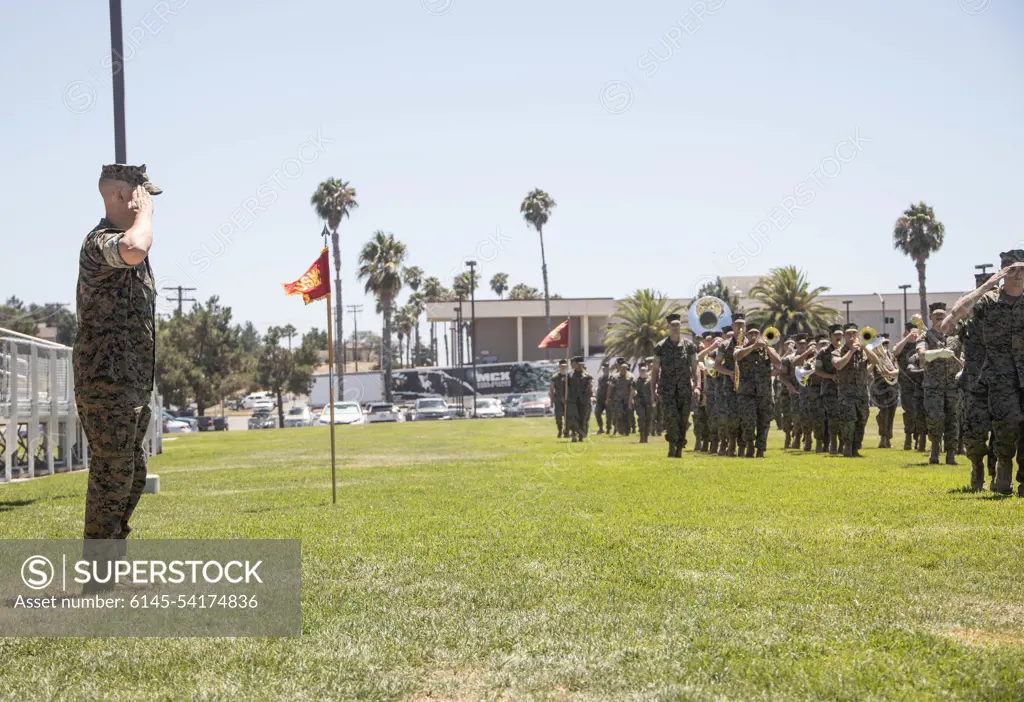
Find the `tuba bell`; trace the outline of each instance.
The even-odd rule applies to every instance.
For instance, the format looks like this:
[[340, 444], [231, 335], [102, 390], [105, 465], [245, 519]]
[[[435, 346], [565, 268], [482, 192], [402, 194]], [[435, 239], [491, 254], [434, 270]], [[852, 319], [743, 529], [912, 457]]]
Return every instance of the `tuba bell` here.
[[779, 330], [773, 326], [769, 326], [761, 333], [768, 346], [776, 346], [781, 338]]
[[795, 371], [795, 377], [798, 384], [803, 387], [807, 386], [814, 372], [814, 368], [809, 365], [811, 364], [806, 364]]
[[708, 331], [721, 331], [732, 324], [732, 317], [730, 307], [722, 300], [716, 297], [706, 296], [693, 301], [688, 311], [688, 323], [691, 331], [698, 336]]
[[870, 350], [873, 350], [883, 343], [884, 339], [871, 327], [865, 327], [859, 331], [859, 337], [861, 342], [864, 347]]

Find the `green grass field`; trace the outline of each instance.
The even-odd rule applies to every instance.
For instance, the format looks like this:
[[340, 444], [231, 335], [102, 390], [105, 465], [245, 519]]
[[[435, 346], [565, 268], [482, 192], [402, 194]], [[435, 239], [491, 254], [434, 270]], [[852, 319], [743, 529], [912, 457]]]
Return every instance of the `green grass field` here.
[[[926, 466], [924, 454], [868, 449], [862, 460], [783, 452], [776, 431], [765, 460], [711, 458], [686, 452], [682, 460], [668, 460], [664, 440], [598, 436], [578, 446], [557, 441], [551, 419], [339, 427], [338, 505], [332, 507], [326, 428], [183, 436], [167, 443], [150, 468], [161, 477], [162, 493], [144, 497], [133, 524], [138, 538], [300, 538], [303, 551], [303, 637], [291, 639], [0, 639], [0, 699], [246, 699], [489, 700], [892, 699], [1024, 699], [1024, 500], [964, 492], [969, 467]], [[5, 538], [79, 537], [86, 475], [71, 474], [0, 487], [0, 527]], [[872, 421], [866, 446], [877, 445]]]

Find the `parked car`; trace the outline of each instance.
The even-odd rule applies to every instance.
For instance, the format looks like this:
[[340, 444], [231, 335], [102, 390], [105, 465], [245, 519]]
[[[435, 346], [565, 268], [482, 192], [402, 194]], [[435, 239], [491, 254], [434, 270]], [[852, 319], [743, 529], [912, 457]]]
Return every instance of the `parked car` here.
[[445, 420], [451, 418], [448, 406], [444, 399], [440, 398], [423, 398], [417, 400], [412, 415], [413, 421]]
[[162, 414], [163, 428], [163, 433], [169, 434], [174, 433], [190, 433], [194, 430], [192, 426], [187, 420], [177, 418], [165, 409]]
[[497, 398], [477, 397], [471, 416], [474, 418], [498, 418], [506, 416], [502, 408], [500, 402]]
[[[334, 424], [339, 425], [348, 425], [361, 424], [365, 423], [365, 417], [360, 406], [357, 402], [334, 402]], [[330, 410], [330, 406], [325, 406], [317, 420], [317, 425], [329, 426], [331, 423]]]
[[189, 426], [191, 431], [198, 431], [198, 421], [194, 416], [186, 414], [179, 410], [180, 411], [165, 411], [170, 417], [176, 420], [187, 423]]
[[254, 401], [251, 408], [254, 411], [261, 410], [270, 411], [276, 409], [276, 404], [271, 400], [263, 398], [265, 399], [259, 399]]
[[307, 427], [312, 426], [313, 422], [312, 413], [308, 407], [296, 407], [289, 410], [285, 417], [284, 424], [286, 428], [295, 427]]
[[228, 423], [226, 417], [212, 416], [203, 416], [197, 418], [197, 426], [199, 431], [228, 431]]
[[265, 409], [256, 409], [248, 420], [248, 429], [253, 430], [278, 428], [278, 419], [276, 413]]
[[257, 409], [257, 403], [261, 401], [269, 401], [271, 409], [276, 406], [273, 394], [269, 392], [257, 392], [246, 396], [242, 401], [241, 404], [242, 409], [248, 410]]
[[551, 401], [547, 394], [542, 392], [529, 393], [522, 396], [519, 403], [519, 416], [528, 417], [544, 416], [553, 415], [553, 406]]
[[509, 394], [504, 397], [503, 401], [503, 405], [505, 416], [511, 416], [509, 417], [519, 416], [519, 405], [520, 401], [523, 396], [522, 394]]
[[394, 405], [390, 403], [368, 403], [366, 414], [366, 423], [393, 422], [405, 422], [405, 415]]

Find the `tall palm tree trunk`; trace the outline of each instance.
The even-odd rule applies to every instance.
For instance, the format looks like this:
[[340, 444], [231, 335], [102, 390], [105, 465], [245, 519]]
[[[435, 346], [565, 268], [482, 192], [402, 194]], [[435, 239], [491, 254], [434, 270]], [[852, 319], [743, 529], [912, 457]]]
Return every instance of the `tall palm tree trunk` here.
[[336, 227], [332, 232], [332, 244], [334, 260], [334, 267], [336, 272], [334, 298], [336, 303], [335, 318], [336, 333], [335, 338], [335, 370], [337, 385], [337, 400], [344, 400], [345, 349], [343, 331], [343, 302], [340, 272], [341, 267], [340, 246], [340, 238]]
[[[544, 247], [542, 227], [538, 227], [538, 231], [542, 256], [542, 274], [544, 289], [546, 326], [547, 330], [551, 331], [550, 302], [548, 276], [546, 262], [546, 257]], [[550, 349], [545, 349], [546, 358], [550, 359]]]
[[384, 371], [384, 393], [386, 402], [391, 403], [393, 400], [392, 363], [391, 342], [390, 344], [391, 332], [391, 308], [390, 301], [386, 301], [383, 306], [384, 318], [384, 325], [382, 345], [383, 347], [382, 360]]
[[451, 367], [449, 348], [449, 333], [446, 328], [444, 336], [445, 356], [445, 365]]
[[915, 260], [915, 264], [918, 274], [920, 306], [920, 312], [923, 319], [927, 325], [929, 319], [926, 285], [926, 264], [924, 259]]
[[420, 345], [420, 330], [419, 319], [417, 322], [415, 329], [415, 343], [413, 349], [413, 354], [414, 366], [419, 364], [416, 363], [417, 359], [417, 355], [419, 351]]

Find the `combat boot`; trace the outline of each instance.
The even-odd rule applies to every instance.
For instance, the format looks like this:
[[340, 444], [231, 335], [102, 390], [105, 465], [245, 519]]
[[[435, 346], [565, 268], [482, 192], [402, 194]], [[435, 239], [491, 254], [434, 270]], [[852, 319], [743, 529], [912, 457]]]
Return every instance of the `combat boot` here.
[[945, 461], [946, 465], [958, 465], [956, 458], [956, 452], [952, 450], [946, 451], [946, 457]]
[[994, 493], [1002, 495], [1013, 495], [1011, 475], [1012, 477], [1012, 459], [1007, 460], [1001, 459], [997, 460], [995, 479], [991, 483], [990, 490]]
[[791, 446], [791, 436], [790, 432], [786, 432], [785, 435], [784, 449], [789, 449]]
[[913, 436], [910, 434], [905, 435], [905, 441], [903, 449], [904, 451], [908, 451], [912, 449]]
[[747, 458], [754, 458], [754, 445], [752, 441], [750, 442], [746, 442], [746, 447], [743, 455]]
[[764, 458], [765, 454], [763, 449], [757, 449], [756, 452], [755, 457], [758, 458]]
[[806, 434], [804, 438], [804, 444], [803, 448], [804, 452], [812, 452], [812, 446], [813, 436], [810, 434]]
[[560, 429], [559, 428], [557, 438], [562, 438], [563, 436], [563, 431]]
[[842, 453], [844, 457], [854, 457], [854, 453], [852, 443], [844, 443], [843, 450], [842, 448]]
[[920, 452], [927, 452], [927, 435], [921, 434], [918, 438], [917, 450]]
[[794, 430], [790, 447], [796, 450], [799, 450], [801, 444], [802, 438], [802, 433]]
[[929, 459], [929, 464], [939, 464], [940, 462], [939, 458], [940, 448], [938, 442], [933, 442], [931, 448], [931, 453]]
[[984, 490], [984, 484], [985, 468], [983, 462], [980, 460], [974, 460], [972, 464], [970, 483], [970, 489], [973, 491], [980, 491]]
[[678, 443], [680, 444], [676, 444], [676, 448], [674, 457], [679, 458], [683, 457], [682, 456], [682, 452], [684, 447], [683, 443]]
[[675, 444], [674, 444], [670, 442], [668, 444], [668, 450], [667, 457], [671, 458], [675, 457]]
[[717, 438], [711, 440], [710, 446], [707, 452], [712, 455], [716, 455], [718, 452], [718, 446], [719, 442]]

